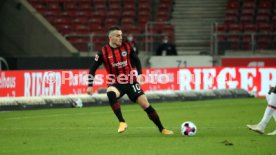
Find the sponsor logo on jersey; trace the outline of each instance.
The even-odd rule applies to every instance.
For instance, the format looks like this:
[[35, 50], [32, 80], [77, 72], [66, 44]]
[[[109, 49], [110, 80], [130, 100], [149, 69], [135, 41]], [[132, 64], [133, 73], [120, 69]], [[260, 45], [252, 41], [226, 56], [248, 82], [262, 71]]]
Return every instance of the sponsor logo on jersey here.
[[125, 52], [124, 50], [121, 54], [122, 56], [126, 56], [127, 54], [126, 50]]
[[122, 62], [113, 63], [112, 66], [115, 67], [119, 67], [119, 68], [123, 67], [127, 65], [127, 60], [126, 60]]

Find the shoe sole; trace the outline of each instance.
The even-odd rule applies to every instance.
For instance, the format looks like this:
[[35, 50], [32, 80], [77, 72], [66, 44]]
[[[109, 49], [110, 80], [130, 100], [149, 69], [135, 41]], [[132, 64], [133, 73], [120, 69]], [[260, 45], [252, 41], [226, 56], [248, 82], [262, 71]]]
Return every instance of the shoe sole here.
[[260, 134], [264, 134], [264, 132], [257, 130], [255, 130], [251, 128], [248, 129], [255, 132], [256, 132]]
[[273, 133], [269, 133], [266, 135], [271, 136], [275, 136], [276, 134]]
[[126, 131], [127, 127], [123, 130], [122, 131], [118, 131], [118, 133], [122, 133]]

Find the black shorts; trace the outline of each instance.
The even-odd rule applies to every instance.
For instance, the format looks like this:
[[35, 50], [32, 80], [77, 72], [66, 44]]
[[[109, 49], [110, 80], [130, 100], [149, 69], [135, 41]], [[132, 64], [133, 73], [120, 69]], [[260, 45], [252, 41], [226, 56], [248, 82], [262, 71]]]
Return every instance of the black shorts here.
[[268, 94], [275, 93], [276, 95], [276, 85], [275, 87], [271, 87], [268, 93]]
[[132, 102], [136, 102], [137, 98], [145, 93], [143, 91], [140, 87], [139, 83], [135, 82], [137, 83], [129, 84], [113, 84], [109, 86], [113, 86], [118, 89], [120, 93], [120, 97], [118, 98], [121, 98], [124, 94], [128, 94], [127, 95]]

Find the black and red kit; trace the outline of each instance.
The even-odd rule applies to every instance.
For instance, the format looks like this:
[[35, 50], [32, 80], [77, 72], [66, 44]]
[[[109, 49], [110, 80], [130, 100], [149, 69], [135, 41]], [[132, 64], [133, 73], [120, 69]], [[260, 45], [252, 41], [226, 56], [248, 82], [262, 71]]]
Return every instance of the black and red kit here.
[[[102, 49], [97, 53], [90, 69], [89, 73], [93, 78], [89, 78], [89, 82], [88, 86], [92, 86], [93, 84], [93, 79], [95, 77], [95, 73], [98, 68], [101, 64], [104, 64], [105, 70], [106, 68], [108, 78], [109, 78], [107, 82], [109, 85], [114, 84], [122, 84], [119, 82], [124, 82], [124, 84], [128, 83], [129, 84], [135, 83], [137, 82], [136, 71], [137, 69], [138, 74], [142, 74], [141, 63], [137, 55], [130, 44], [126, 42], [124, 42], [120, 47], [114, 48], [113, 48], [108, 44], [102, 47]], [[117, 80], [120, 79], [126, 79], [122, 81]]]

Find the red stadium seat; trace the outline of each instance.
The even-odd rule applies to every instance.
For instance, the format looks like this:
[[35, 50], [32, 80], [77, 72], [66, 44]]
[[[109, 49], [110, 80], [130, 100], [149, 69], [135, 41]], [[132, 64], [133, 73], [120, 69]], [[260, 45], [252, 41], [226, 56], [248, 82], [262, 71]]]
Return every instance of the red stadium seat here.
[[60, 13], [60, 11], [56, 10], [44, 10], [40, 12], [43, 16], [47, 18], [52, 16], [55, 17], [59, 17]]
[[173, 4], [173, 0], [160, 0], [159, 3], [164, 4], [168, 5], [166, 6], [171, 6]]
[[240, 19], [240, 23], [243, 24], [249, 24], [254, 22], [254, 17], [252, 16], [241, 16]]
[[50, 4], [47, 5], [48, 10], [55, 11], [61, 11], [61, 10], [58, 4], [54, 3]]
[[149, 20], [150, 22], [150, 17], [148, 16], [141, 16], [141, 18], [140, 16], [138, 20], [139, 26], [144, 27], [145, 27], [145, 25]]
[[244, 1], [243, 6], [241, 6], [245, 9], [255, 9], [256, 5], [255, 1]]
[[257, 17], [258, 15], [265, 16], [270, 16], [270, 14], [271, 14], [269, 9], [258, 9], [257, 12]]
[[135, 11], [136, 7], [134, 3], [124, 3], [124, 7], [123, 5], [124, 10], [133, 11]]
[[226, 16], [224, 22], [225, 23], [227, 24], [236, 23], [238, 22], [238, 17], [236, 16]]
[[149, 11], [143, 10], [145, 11], [139, 11], [138, 14], [138, 18], [142, 18], [141, 17], [143, 18], [144, 17], [150, 18], [150, 16], [151, 16]]
[[228, 27], [228, 32], [231, 33], [241, 33], [242, 31], [242, 26], [239, 24], [238, 24], [232, 23], [234, 24], [229, 24]]
[[95, 11], [94, 12], [92, 18], [101, 18], [102, 20], [105, 19], [106, 15], [106, 12], [103, 10], [97, 10]]
[[165, 11], [169, 13], [167, 14], [170, 14], [172, 9], [172, 6], [171, 5], [163, 4], [159, 4], [158, 9], [158, 11]]
[[156, 19], [156, 21], [168, 21], [170, 18], [170, 13], [166, 11], [158, 11]]
[[109, 12], [108, 10], [107, 17], [109, 18], [113, 18], [120, 19], [121, 17], [121, 11], [117, 10], [118, 11], [111, 10]]
[[125, 11], [122, 13], [122, 19], [127, 18], [133, 18], [133, 20], [136, 16], [136, 12], [133, 10], [131, 10], [127, 11], [129, 10]]
[[76, 33], [81, 34], [89, 34], [90, 32], [90, 28], [86, 25], [78, 24], [74, 24], [73, 26], [72, 24], [72, 27], [75, 31]]
[[273, 32], [276, 32], [276, 16], [273, 22], [272, 20], [272, 24]]
[[259, 23], [268, 23], [270, 21], [270, 17], [265, 15], [259, 15], [257, 16], [256, 17], [256, 21], [257, 25]]
[[229, 35], [228, 38], [228, 42], [230, 43], [230, 47], [228, 47], [232, 50], [236, 50], [240, 49], [240, 36], [237, 34], [231, 34], [233, 35]]
[[91, 0], [95, 2], [94, 3], [95, 6], [100, 5], [106, 5], [106, 0]]
[[273, 35], [272, 37], [271, 46], [272, 44], [271, 49], [276, 50], [276, 35]]
[[105, 28], [109, 28], [111, 26], [119, 25], [119, 23], [117, 19], [113, 18], [106, 18], [105, 22], [104, 23]]
[[251, 9], [242, 9], [241, 12], [241, 16], [254, 16], [255, 10], [250, 8]]
[[234, 16], [238, 17], [239, 15], [239, 10], [235, 9], [227, 9], [225, 14], [226, 18], [228, 16]]
[[228, 4], [227, 5], [227, 10], [230, 9], [234, 9], [238, 10], [240, 7], [240, 2], [237, 0], [229, 0]]
[[[247, 24], [243, 24], [243, 31], [244, 33], [242, 37], [242, 45], [241, 45], [243, 50], [251, 50], [252, 48], [252, 42], [254, 39], [256, 37], [253, 36], [252, 35], [253, 32], [255, 34], [257, 32], [257, 28], [255, 24], [251, 24], [245, 23]], [[254, 38], [253, 38], [251, 37], [255, 37]]]
[[271, 9], [272, 4], [271, 0], [261, 0], [259, 3], [259, 4], [258, 8], [261, 9]]
[[68, 24], [68, 26], [71, 22], [71, 18], [67, 17], [67, 18], [62, 17], [64, 18], [57, 17], [59, 18], [55, 18], [53, 21], [54, 26], [55, 25], [62, 24]]
[[81, 10], [83, 11], [76, 11], [76, 14], [74, 14], [78, 17], [83, 17], [88, 19], [88, 18], [92, 17], [93, 13], [92, 15], [92, 11], [84, 10], [86, 11]]
[[121, 25], [134, 25], [135, 23], [133, 18], [122, 18], [121, 23]]
[[[91, 0], [78, 0], [78, 1], [80, 4], [83, 3], [91, 3]], [[64, 0], [66, 1], [68, 0]]]
[[85, 3], [79, 3], [78, 7], [80, 9], [78, 10], [85, 11], [91, 11], [92, 13], [93, 9], [91, 3], [92, 2], [87, 2]]
[[151, 11], [150, 5], [144, 4], [139, 4], [138, 7], [138, 12], [142, 11], [140, 12], [144, 11], [149, 12]]
[[216, 32], [227, 32], [228, 31], [228, 27], [227, 24], [223, 23], [221, 24], [216, 25], [215, 29], [213, 30]]
[[109, 4], [109, 8], [108, 6], [109, 10], [121, 10], [122, 7], [121, 6], [119, 3], [114, 3], [116, 4]]
[[255, 24], [248, 23], [244, 23], [246, 24], [243, 24], [243, 32], [248, 33], [250, 33], [255, 32], [253, 33], [257, 32], [257, 28]]
[[271, 36], [269, 35], [258, 35], [256, 39], [256, 49], [259, 50], [266, 50], [270, 48], [271, 38]]
[[94, 50], [100, 50], [102, 46], [106, 43], [106, 37], [104, 36], [96, 36], [93, 38], [93, 42]]
[[72, 21], [71, 19], [72, 24], [87, 24], [88, 19], [85, 17], [78, 17], [74, 18]]
[[57, 25], [56, 26], [57, 30], [62, 34], [64, 35], [69, 34], [73, 31], [72, 30], [70, 26], [71, 25], [65, 24], [59, 24]]
[[94, 24], [102, 25], [102, 18], [97, 18], [93, 17], [93, 18], [88, 19], [87, 23], [89, 24], [87, 25]]
[[142, 33], [142, 29], [141, 31], [140, 27], [133, 25], [122, 25], [122, 29], [123, 29], [125, 34], [126, 32], [128, 35], [128, 33], [140, 35]]
[[224, 24], [219, 24], [216, 26], [214, 31], [218, 33], [217, 38], [219, 42], [227, 40], [226, 39], [226, 34], [228, 30], [228, 28], [227, 24], [226, 24], [222, 23]]
[[90, 32], [97, 33], [105, 33], [105, 32], [103, 28], [100, 24], [89, 24], [89, 26]]
[[77, 9], [76, 3], [65, 3], [64, 5], [64, 9], [67, 11], [71, 10], [76, 11]]
[[267, 23], [259, 23], [258, 26], [258, 31], [264, 33], [271, 33], [272, 31], [272, 25]]
[[98, 11], [106, 11], [107, 10], [107, 6], [102, 4], [99, 4], [95, 5], [95, 10]]

